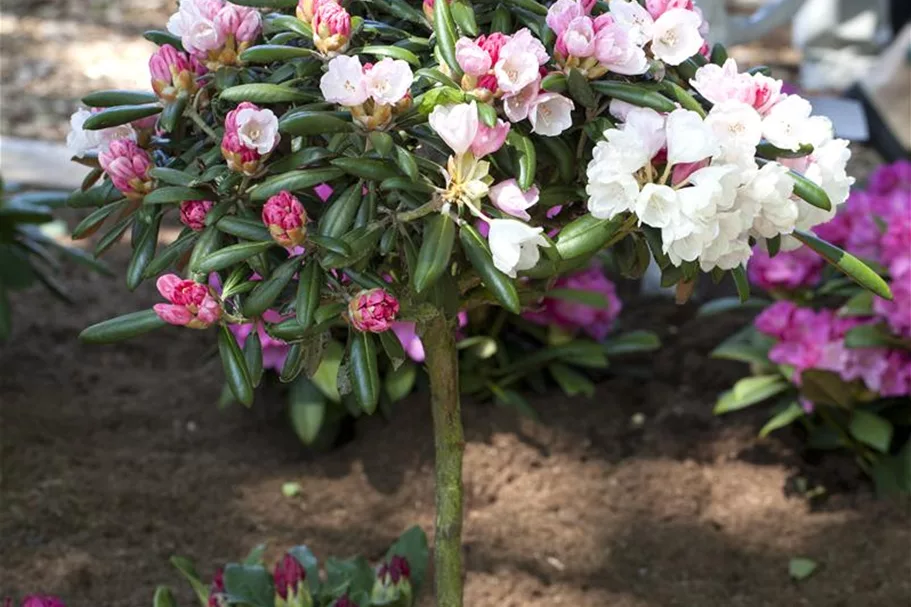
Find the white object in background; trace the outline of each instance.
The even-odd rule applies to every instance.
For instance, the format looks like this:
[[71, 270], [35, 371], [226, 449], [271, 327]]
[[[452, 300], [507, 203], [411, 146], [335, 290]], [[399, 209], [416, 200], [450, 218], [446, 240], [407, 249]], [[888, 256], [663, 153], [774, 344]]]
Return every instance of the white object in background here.
[[813, 114], [825, 116], [832, 121], [836, 137], [855, 142], [867, 142], [870, 137], [869, 128], [862, 104], [854, 99], [807, 96], [813, 108]]
[[710, 43], [720, 43], [725, 45], [744, 44], [760, 38], [779, 27], [790, 23], [806, 0], [766, 0], [752, 14], [732, 16], [728, 12], [728, 0], [696, 0], [696, 4], [702, 12], [710, 27], [708, 36]]
[[0, 137], [0, 174], [5, 182], [27, 185], [66, 189], [74, 189], [80, 186], [89, 169], [86, 167], [71, 161], [71, 156], [65, 145], [43, 141], [9, 137]]

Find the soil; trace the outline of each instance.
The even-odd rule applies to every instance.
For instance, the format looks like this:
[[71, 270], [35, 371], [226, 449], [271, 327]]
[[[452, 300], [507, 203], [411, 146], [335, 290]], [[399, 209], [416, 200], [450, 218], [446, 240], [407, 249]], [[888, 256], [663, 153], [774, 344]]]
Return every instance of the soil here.
[[[827, 469], [810, 468], [789, 440], [755, 438], [762, 412], [719, 419], [711, 414], [713, 399], [745, 370], [736, 364], [708, 359], [707, 351], [746, 320], [744, 316], [697, 318], [694, 309], [655, 299], [628, 306], [624, 327], [662, 330], [666, 346], [657, 355], [640, 360], [654, 374], [650, 381], [620, 375], [602, 382], [595, 397], [568, 399], [556, 393], [532, 401], [542, 420], [534, 422], [488, 404], [464, 402], [465, 432], [467, 606], [632, 607], [907, 605], [911, 595], [908, 571], [911, 541], [906, 504], [876, 500], [849, 461], [831, 460]], [[40, 591], [62, 595], [70, 607], [147, 605], [157, 583], [174, 585], [183, 606], [195, 601], [166, 560], [175, 553], [193, 557], [206, 576], [219, 564], [242, 557], [251, 546], [268, 540], [272, 559], [290, 544], [307, 543], [321, 556], [361, 553], [376, 559], [395, 536], [415, 522], [432, 531], [432, 449], [427, 394], [417, 394], [396, 408], [388, 422], [378, 417], [359, 421], [352, 441], [331, 452], [318, 454], [302, 449], [280, 415], [277, 392], [251, 410], [215, 408], [222, 377], [209, 340], [190, 330], [166, 329], [128, 343], [107, 347], [79, 345], [75, 336], [86, 324], [153, 303], [157, 298], [150, 284], [131, 294], [116, 280], [74, 271], [68, 281], [78, 309], [50, 301], [40, 290], [14, 296], [14, 338], [0, 349], [2, 420], [1, 595]], [[798, 555], [815, 559], [821, 569], [799, 584], [788, 579], [788, 560]], [[821, 484], [830, 492], [814, 504], [794, 489], [802, 478], [811, 487]], [[291, 480], [304, 487], [298, 498], [284, 498], [280, 487]], [[114, 249], [111, 264], [122, 275], [127, 249]]]

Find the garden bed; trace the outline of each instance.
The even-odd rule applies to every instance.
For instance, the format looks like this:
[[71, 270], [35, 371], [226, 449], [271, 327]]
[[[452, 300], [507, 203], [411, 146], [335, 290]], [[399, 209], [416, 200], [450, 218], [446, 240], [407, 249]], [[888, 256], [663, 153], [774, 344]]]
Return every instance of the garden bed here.
[[[602, 382], [594, 399], [568, 399], [555, 393], [531, 400], [543, 420], [535, 423], [489, 404], [465, 403], [467, 606], [637, 606], [908, 604], [911, 586], [906, 575], [910, 534], [904, 505], [875, 500], [849, 460], [810, 470], [786, 440], [753, 438], [762, 420], [747, 414], [718, 420], [710, 412], [716, 395], [743, 374], [736, 364], [707, 359], [706, 353], [745, 318], [693, 318], [693, 307], [679, 308], [663, 300], [628, 305], [627, 327], [663, 330], [666, 347], [650, 360], [655, 377], [651, 382], [619, 377]], [[77, 332], [88, 324], [158, 300], [150, 285], [142, 286], [138, 299], [112, 278], [74, 273], [68, 280], [79, 309], [50, 301], [40, 290], [14, 296], [14, 340], [0, 348], [3, 444], [1, 593], [50, 592], [66, 597], [68, 607], [147, 605], [158, 582], [178, 587], [182, 606], [195, 603], [166, 561], [175, 552], [195, 558], [207, 576], [218, 563], [237, 558], [258, 542], [270, 541], [272, 556], [291, 543], [308, 543], [319, 555], [363, 553], [376, 559], [397, 534], [415, 522], [432, 530], [432, 451], [427, 394], [418, 394], [398, 406], [388, 423], [378, 417], [357, 423], [352, 441], [330, 454], [312, 454], [301, 448], [284, 420], [269, 414], [269, 402], [260, 402], [254, 411], [216, 409], [222, 374], [210, 343], [187, 330], [169, 329], [115, 347], [85, 346], [76, 341]], [[800, 584], [788, 579], [788, 560], [796, 555], [816, 559], [821, 569]], [[811, 488], [821, 482], [831, 493], [812, 504], [800, 493], [803, 477]], [[298, 481], [303, 491], [296, 499], [282, 496], [282, 484]], [[112, 253], [114, 266], [126, 266], [126, 248]]]

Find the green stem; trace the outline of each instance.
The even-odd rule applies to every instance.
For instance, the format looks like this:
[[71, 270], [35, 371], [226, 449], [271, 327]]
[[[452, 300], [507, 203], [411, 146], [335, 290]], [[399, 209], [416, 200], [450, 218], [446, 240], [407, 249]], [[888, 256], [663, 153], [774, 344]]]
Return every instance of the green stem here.
[[190, 117], [193, 122], [216, 143], [220, 143], [220, 140], [217, 134], [205, 121], [193, 107], [187, 109], [186, 115]]
[[432, 200], [413, 210], [401, 212], [395, 215], [396, 220], [401, 223], [407, 223], [421, 218], [434, 212], [439, 212], [442, 206], [443, 201], [440, 197], [434, 196]]
[[462, 607], [463, 581], [461, 542], [463, 497], [462, 462], [464, 439], [460, 411], [457, 350], [455, 344], [455, 326], [439, 312], [425, 323], [422, 336], [426, 354], [426, 364], [430, 378], [432, 411], [435, 442], [436, 519], [434, 554], [436, 581], [436, 606], [441, 607]]

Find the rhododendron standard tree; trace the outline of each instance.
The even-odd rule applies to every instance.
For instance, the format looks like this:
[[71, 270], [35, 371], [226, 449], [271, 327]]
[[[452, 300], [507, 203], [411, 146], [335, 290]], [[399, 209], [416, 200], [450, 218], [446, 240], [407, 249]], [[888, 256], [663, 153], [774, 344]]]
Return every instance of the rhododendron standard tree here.
[[[75, 231], [85, 237], [110, 221], [95, 250], [102, 253], [129, 230], [134, 253], [126, 274], [129, 288], [157, 277], [167, 304], [96, 325], [82, 334], [91, 343], [125, 338], [171, 323], [197, 329], [215, 327], [228, 385], [238, 401], [249, 403], [263, 364], [259, 329], [291, 345], [280, 375], [287, 383], [316, 372], [331, 335], [348, 335], [337, 384], [368, 414], [379, 401], [378, 356], [398, 365], [406, 355], [391, 329], [394, 320], [414, 321], [425, 346], [436, 441], [437, 514], [435, 544], [437, 602], [443, 607], [461, 606], [462, 435], [454, 322], [459, 311], [493, 303], [516, 313], [540, 300], [562, 274], [587, 266], [597, 252], [616, 245], [617, 264], [632, 276], [640, 275], [653, 259], [683, 301], [703, 271], [718, 279], [732, 272], [744, 299], [747, 293], [744, 265], [756, 243], [772, 251], [807, 244], [867, 288], [888, 297], [888, 287], [872, 269], [806, 231], [829, 217], [848, 194], [846, 142], [833, 138], [831, 124], [762, 72], [741, 73], [720, 47], [708, 52], [702, 15], [690, 2], [558, 1], [548, 8], [533, 0], [408, 2], [381, 0], [352, 4], [335, 0], [183, 0], [166, 31], [146, 34], [162, 48], [150, 61], [153, 93], [109, 91], [89, 95], [73, 122], [74, 157], [95, 169], [71, 202], [94, 210]], [[187, 225], [176, 241], [158, 250], [158, 226], [169, 213]], [[255, 323], [240, 348], [229, 326]]]

